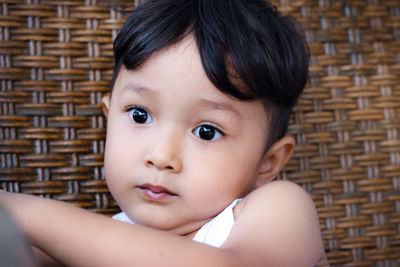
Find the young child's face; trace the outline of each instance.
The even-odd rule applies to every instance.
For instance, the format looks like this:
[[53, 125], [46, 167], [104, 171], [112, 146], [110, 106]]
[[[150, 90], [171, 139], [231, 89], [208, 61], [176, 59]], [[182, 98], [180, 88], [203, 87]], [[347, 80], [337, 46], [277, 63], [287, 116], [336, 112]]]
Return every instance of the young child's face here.
[[261, 101], [247, 102], [234, 99], [220, 92], [208, 79], [203, 69], [195, 43], [192, 38], [187, 38], [176, 45], [154, 55], [139, 68], [131, 71], [121, 68], [115, 84], [109, 104], [107, 138], [105, 158], [105, 169], [107, 181], [111, 192], [123, 211], [136, 223], [182, 235], [188, 234], [198, 229], [208, 220], [220, 212], [235, 199], [244, 195], [254, 188], [258, 173], [258, 166], [262, 158], [267, 138], [267, 116]]

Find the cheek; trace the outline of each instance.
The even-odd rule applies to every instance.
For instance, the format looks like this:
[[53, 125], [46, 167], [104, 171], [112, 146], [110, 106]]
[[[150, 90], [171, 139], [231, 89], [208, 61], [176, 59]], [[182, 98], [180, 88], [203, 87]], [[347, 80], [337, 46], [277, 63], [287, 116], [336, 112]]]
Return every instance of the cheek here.
[[118, 159], [118, 154], [114, 155], [113, 147], [112, 143], [108, 139], [106, 146], [104, 164], [104, 168], [107, 185], [113, 194], [114, 196], [116, 185], [118, 185], [118, 180], [115, 178], [119, 177], [118, 170], [120, 170], [121, 169], [120, 162]]
[[218, 183], [223, 187], [222, 190], [229, 192], [233, 192], [237, 197], [238, 195], [242, 196], [247, 193], [254, 188], [258, 171], [259, 156], [255, 156], [255, 154], [252, 154], [235, 151], [225, 156], [225, 160], [217, 164], [216, 168], [219, 169], [220, 175]]
[[[255, 176], [255, 167], [244, 160], [224, 155], [225, 159], [224, 161], [218, 160], [218, 157], [207, 157], [205, 160], [197, 159], [197, 164], [192, 164], [187, 168], [191, 170], [187, 176], [192, 178], [191, 187], [196, 189], [197, 194], [202, 195], [198, 197], [206, 200], [215, 201], [215, 198], [219, 199], [220, 198], [224, 201], [231, 201], [236, 198], [241, 197], [246, 193], [254, 186]], [[201, 167], [197, 166], [201, 161]]]
[[121, 183], [123, 183], [123, 178], [126, 177], [125, 172], [130, 172], [130, 167], [133, 163], [132, 160], [131, 147], [131, 142], [129, 142], [123, 129], [120, 129], [116, 131], [114, 130], [115, 128], [108, 127], [107, 137], [105, 150], [104, 161], [104, 169], [107, 183], [111, 190], [115, 189]]

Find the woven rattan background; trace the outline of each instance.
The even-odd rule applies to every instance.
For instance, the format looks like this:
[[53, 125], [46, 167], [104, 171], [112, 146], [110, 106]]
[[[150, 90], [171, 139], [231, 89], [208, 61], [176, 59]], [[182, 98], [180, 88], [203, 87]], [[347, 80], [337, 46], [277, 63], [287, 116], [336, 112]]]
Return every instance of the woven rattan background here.
[[[304, 186], [311, 194], [318, 209], [326, 249], [331, 266], [400, 266], [400, 4], [400, 0], [280, 0], [274, 0], [280, 10], [297, 18], [303, 25], [311, 50], [310, 81], [291, 121], [290, 131], [297, 140], [297, 150], [281, 176]], [[140, 1], [52, 0], [0, 0], [0, 186], [7, 191], [30, 193], [70, 202], [82, 207], [104, 214], [114, 213], [119, 210], [107, 191], [102, 165], [105, 133], [105, 121], [100, 108], [101, 97], [108, 91], [112, 70], [112, 41], [123, 21], [123, 16], [110, 7], [131, 8]]]

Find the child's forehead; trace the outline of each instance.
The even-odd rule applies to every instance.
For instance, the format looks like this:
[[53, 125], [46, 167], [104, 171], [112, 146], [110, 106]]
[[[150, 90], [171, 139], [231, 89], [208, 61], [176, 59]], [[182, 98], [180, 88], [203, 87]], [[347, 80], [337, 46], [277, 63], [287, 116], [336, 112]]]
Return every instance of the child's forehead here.
[[[131, 74], [135, 73], [135, 76], [148, 77], [152, 79], [157, 78], [157, 75], [168, 72], [169, 74], [173, 69], [176, 74], [170, 77], [177, 80], [187, 79], [189, 78], [200, 83], [202, 81], [208, 83], [210, 87], [212, 87], [219, 91], [210, 80], [204, 69], [204, 68], [198, 48], [198, 46], [192, 33], [187, 35], [187, 36], [178, 42], [152, 54], [147, 60], [133, 70], [128, 70]], [[225, 63], [227, 75], [231, 83], [240, 91], [244, 93], [248, 93], [248, 89], [235, 68], [231, 56], [227, 55], [225, 59]], [[122, 66], [119, 70], [118, 77], [121, 71], [126, 71], [126, 67]], [[232, 98], [232, 95], [224, 94], [229, 97]], [[211, 62], [211, 64], [215, 64], [217, 62]]]
[[[196, 71], [202, 70], [201, 61], [200, 55], [195, 41], [193, 36], [189, 35], [180, 41], [163, 49], [159, 51], [154, 52], [138, 69], [139, 71], [141, 68], [154, 69], [160, 67], [166, 68], [166, 69], [179, 66], [185, 68], [181, 70], [190, 70], [197, 66]], [[162, 72], [162, 69], [157, 70]]]
[[[203, 87], [214, 88], [219, 91], [212, 83], [207, 76], [203, 68], [198, 50], [194, 39], [190, 36], [171, 46], [156, 52], [138, 67], [134, 69], [129, 70], [123, 65], [119, 70], [116, 85], [121, 85], [121, 83], [131, 83], [139, 85], [142, 83], [147, 83], [143, 85], [157, 84], [159, 80], [167, 81], [173, 85], [179, 86], [186, 82], [187, 84], [203, 86]], [[122, 86], [115, 86], [114, 89], [118, 90]]]
[[[144, 62], [136, 68], [132, 70], [127, 70], [123, 65], [119, 71], [119, 78], [124, 72], [122, 84], [117, 77], [116, 88], [120, 90], [129, 83], [135, 87], [144, 87], [155, 92], [160, 92], [175, 93], [175, 98], [184, 98], [189, 96], [191, 98], [198, 98], [201, 103], [210, 103], [215, 102], [210, 106], [219, 107], [226, 107], [228, 102], [235, 106], [244, 106], [249, 104], [262, 103], [263, 99], [255, 99], [251, 101], [238, 99], [230, 94], [224, 92], [216, 87], [207, 75], [203, 65], [196, 41], [193, 34], [188, 34], [185, 38], [174, 44], [154, 53]], [[235, 69], [233, 61], [231, 57], [227, 55], [225, 64], [228, 77], [232, 83], [240, 91], [245, 92], [248, 90], [245, 84]], [[264, 105], [262, 105], [264, 112], [267, 113]], [[176, 88], [181, 88], [178, 90], [172, 90]], [[139, 90], [143, 92], [150, 90]], [[232, 107], [227, 110], [234, 110]]]
[[[188, 36], [176, 44], [155, 53], [141, 65], [133, 70], [129, 70], [124, 67], [120, 68], [118, 77], [115, 86], [115, 90], [119, 91], [119, 96], [124, 97], [123, 92], [130, 92], [155, 96], [159, 97], [163, 94], [174, 94], [176, 100], [183, 98], [197, 99], [203, 106], [213, 107], [217, 109], [236, 110], [233, 108], [225, 108], [231, 106], [243, 106], [257, 102], [261, 102], [261, 100], [248, 101], [240, 100], [218, 89], [209, 79], [204, 70], [196, 43], [192, 36]], [[233, 73], [232, 78], [234, 83], [238, 83], [239, 79], [233, 69], [227, 70]]]

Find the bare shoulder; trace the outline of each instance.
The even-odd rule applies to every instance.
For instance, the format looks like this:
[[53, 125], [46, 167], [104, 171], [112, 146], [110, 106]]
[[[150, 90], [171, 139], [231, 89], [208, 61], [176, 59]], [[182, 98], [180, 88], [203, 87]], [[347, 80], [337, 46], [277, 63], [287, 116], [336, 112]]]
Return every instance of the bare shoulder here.
[[[255, 190], [246, 197], [246, 203], [254, 207], [254, 208], [258, 207], [262, 209], [268, 207], [272, 208], [275, 203], [276, 207], [280, 209], [286, 205], [289, 205], [285, 208], [300, 208], [300, 211], [315, 211], [314, 205], [309, 195], [303, 188], [296, 184], [292, 182], [286, 181], [282, 181], [278, 180], [266, 184]], [[265, 205], [265, 201], [268, 201], [268, 205]]]
[[324, 256], [324, 252], [318, 217], [314, 204], [309, 195], [299, 186], [291, 182], [285, 181], [274, 181], [260, 187], [247, 196], [237, 208], [235, 212], [236, 218], [234, 226], [230, 235], [223, 247], [231, 247], [238, 250], [238, 253], [248, 251], [251, 247], [251, 253], [243, 253], [243, 257], [251, 257], [259, 259], [255, 264], [251, 259], [247, 259], [249, 263], [261, 266], [312, 266], [318, 262], [318, 260]]

